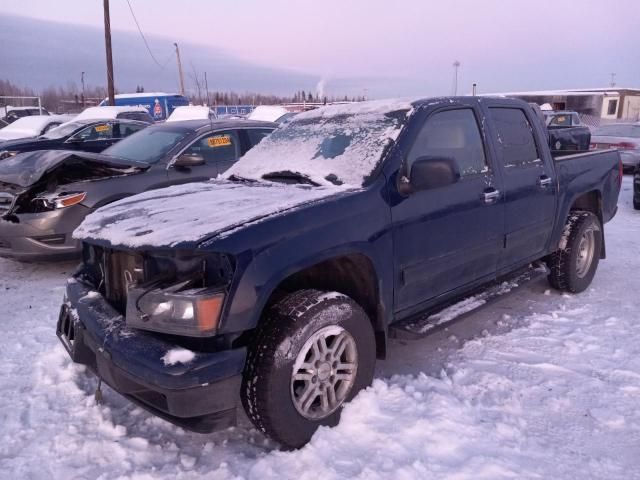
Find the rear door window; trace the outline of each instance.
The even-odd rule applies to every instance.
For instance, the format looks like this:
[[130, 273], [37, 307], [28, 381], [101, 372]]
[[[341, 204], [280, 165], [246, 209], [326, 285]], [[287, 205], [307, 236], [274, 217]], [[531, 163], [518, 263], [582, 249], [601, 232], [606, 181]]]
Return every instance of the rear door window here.
[[482, 173], [488, 170], [482, 138], [475, 116], [471, 108], [462, 108], [464, 109], [449, 110], [436, 113], [429, 117], [418, 134], [410, 150], [408, 157], [409, 170], [417, 158], [427, 156], [453, 158], [457, 163], [462, 176]]
[[256, 145], [273, 131], [270, 129], [248, 129], [247, 132], [251, 148]]
[[207, 135], [197, 140], [182, 153], [192, 155], [196, 154], [202, 156], [207, 164], [212, 164], [216, 162], [224, 162], [235, 161], [239, 155], [239, 142], [236, 133], [231, 131], [225, 132], [218, 132]]
[[505, 167], [521, 167], [540, 162], [540, 158], [533, 133], [532, 127], [527, 118], [523, 110], [516, 108], [491, 107], [489, 111], [496, 129], [497, 139], [497, 146], [502, 158]]
[[142, 125], [131, 123], [122, 123], [118, 122], [114, 124], [114, 138], [125, 138], [130, 135], [146, 127], [146, 125]]

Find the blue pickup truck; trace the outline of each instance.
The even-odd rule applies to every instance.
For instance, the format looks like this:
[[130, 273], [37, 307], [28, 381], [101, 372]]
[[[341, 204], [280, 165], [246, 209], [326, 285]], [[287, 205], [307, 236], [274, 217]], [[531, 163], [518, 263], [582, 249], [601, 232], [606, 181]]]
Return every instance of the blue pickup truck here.
[[68, 282], [56, 332], [74, 361], [86, 366], [117, 391], [157, 415], [193, 431], [208, 432], [234, 424], [240, 404], [256, 427], [288, 448], [304, 445], [319, 426], [337, 424], [342, 406], [373, 381], [375, 358], [384, 358], [389, 328], [540, 259], [547, 263], [549, 284], [560, 290], [579, 293], [588, 287], [605, 252], [604, 224], [615, 216], [622, 175], [617, 151], [590, 152], [553, 159], [546, 141], [545, 126], [527, 103], [513, 99], [456, 97], [403, 101], [379, 101], [333, 106], [303, 113], [271, 134], [216, 180], [152, 191], [116, 202], [89, 215], [74, 235], [83, 240], [83, 263]]

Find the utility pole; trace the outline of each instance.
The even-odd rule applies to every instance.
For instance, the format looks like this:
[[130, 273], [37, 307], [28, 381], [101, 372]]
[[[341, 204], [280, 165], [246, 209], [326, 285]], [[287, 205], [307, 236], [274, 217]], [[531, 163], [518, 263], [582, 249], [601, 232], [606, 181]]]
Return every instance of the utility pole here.
[[103, 0], [104, 14], [105, 40], [107, 68], [108, 101], [108, 105], [115, 105], [115, 91], [114, 86], [113, 63], [112, 57], [111, 34], [110, 23], [109, 4], [109, 0]]
[[610, 76], [611, 76], [610, 87], [612, 87], [612, 88], [616, 86], [616, 80], [615, 82], [616, 73], [611, 73]]
[[454, 70], [454, 82], [453, 95], [457, 97], [458, 85], [458, 70], [461, 64], [458, 60], [455, 60], [453, 64]]
[[81, 76], [82, 92], [82, 99], [81, 97], [82, 103], [82, 107], [84, 110], [85, 106], [85, 80], [84, 82], [85, 71], [81, 72]]
[[185, 93], [184, 84], [184, 80], [182, 67], [179, 48], [177, 43], [174, 43], [174, 44], [176, 51], [177, 60], [178, 68], [180, 83], [180, 92], [183, 97]]
[[204, 77], [206, 94], [207, 106], [210, 106], [210, 102], [207, 77], [207, 73], [205, 70], [204, 75]]

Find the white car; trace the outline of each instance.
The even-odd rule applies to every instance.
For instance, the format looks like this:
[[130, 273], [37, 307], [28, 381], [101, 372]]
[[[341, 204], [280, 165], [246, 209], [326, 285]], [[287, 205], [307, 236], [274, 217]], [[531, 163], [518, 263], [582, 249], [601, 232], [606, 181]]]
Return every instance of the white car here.
[[192, 105], [188, 106], [177, 106], [166, 121], [171, 122], [190, 120], [212, 120], [217, 118], [216, 114], [209, 106], [195, 106]]
[[61, 124], [69, 121], [75, 117], [72, 115], [32, 115], [19, 118], [12, 123], [5, 127], [0, 129], [0, 142], [8, 140], [37, 137], [45, 133], [49, 130]]
[[254, 109], [247, 117], [248, 120], [265, 121], [280, 123], [296, 114], [291, 112], [284, 107], [272, 105], [262, 105], [254, 108]]
[[143, 121], [149, 123], [153, 123], [153, 119], [146, 108], [141, 106], [96, 106], [87, 108], [75, 117], [74, 120], [107, 119], [125, 119]]

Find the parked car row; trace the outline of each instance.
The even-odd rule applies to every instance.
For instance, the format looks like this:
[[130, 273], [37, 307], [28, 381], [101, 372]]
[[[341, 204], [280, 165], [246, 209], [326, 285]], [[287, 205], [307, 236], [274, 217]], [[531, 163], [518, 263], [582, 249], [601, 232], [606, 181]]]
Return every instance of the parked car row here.
[[75, 120], [36, 139], [8, 142], [0, 154], [0, 158], [13, 157], [0, 162], [0, 215], [4, 220], [0, 225], [0, 256], [32, 260], [73, 257], [79, 254], [80, 243], [70, 235], [90, 212], [113, 201], [149, 190], [175, 184], [207, 180], [225, 171], [241, 156], [275, 128], [274, 124], [238, 120], [232, 121], [189, 121], [151, 125], [131, 120]]
[[624, 170], [628, 172], [634, 171], [640, 164], [640, 122], [634, 123], [617, 123], [600, 126], [593, 133], [591, 144], [591, 149], [607, 149], [614, 148], [619, 150], [620, 152]]
[[[193, 431], [207, 432], [235, 424], [240, 405], [257, 428], [288, 448], [304, 445], [320, 425], [336, 425], [343, 406], [372, 381], [376, 358], [384, 358], [390, 326], [411, 321], [426, 311], [540, 260], [547, 265], [549, 282], [555, 289], [577, 293], [587, 289], [605, 252], [604, 227], [616, 213], [622, 175], [619, 151], [610, 149], [553, 157], [545, 122], [523, 101], [500, 98], [456, 97], [405, 101], [384, 101], [332, 106], [300, 114], [281, 125], [240, 120], [204, 120], [149, 126], [97, 155], [68, 152], [26, 153], [0, 162], [6, 209], [0, 226], [14, 229], [17, 239], [34, 235], [24, 227], [34, 218], [33, 228], [59, 217], [66, 243], [71, 228], [84, 217], [72, 237], [82, 242], [82, 263], [68, 282], [56, 332], [74, 362], [82, 364], [117, 391], [162, 418]], [[48, 246], [22, 247], [27, 255], [47, 250]], [[186, 183], [216, 176], [214, 180]]]

